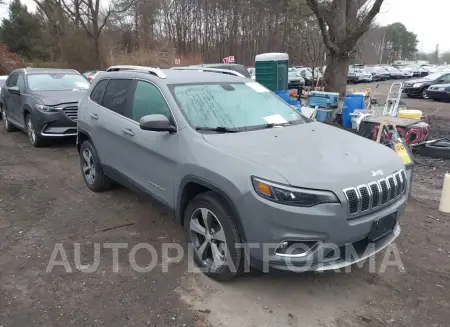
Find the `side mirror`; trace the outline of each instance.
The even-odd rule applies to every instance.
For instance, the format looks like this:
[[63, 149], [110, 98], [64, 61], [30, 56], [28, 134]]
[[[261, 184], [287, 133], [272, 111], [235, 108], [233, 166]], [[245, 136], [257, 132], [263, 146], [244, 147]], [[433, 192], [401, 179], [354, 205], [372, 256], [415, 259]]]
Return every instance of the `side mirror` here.
[[176, 133], [176, 129], [174, 126], [170, 125], [170, 123], [167, 117], [161, 114], [154, 114], [150, 115], [147, 115], [141, 118], [139, 124], [141, 129], [144, 130], [162, 132]]
[[440, 78], [439, 83], [444, 83], [445, 81], [445, 79], [441, 79]]
[[8, 90], [11, 94], [21, 95], [19, 94], [21, 93], [19, 88], [16, 86], [12, 86], [14, 87], [9, 87]]

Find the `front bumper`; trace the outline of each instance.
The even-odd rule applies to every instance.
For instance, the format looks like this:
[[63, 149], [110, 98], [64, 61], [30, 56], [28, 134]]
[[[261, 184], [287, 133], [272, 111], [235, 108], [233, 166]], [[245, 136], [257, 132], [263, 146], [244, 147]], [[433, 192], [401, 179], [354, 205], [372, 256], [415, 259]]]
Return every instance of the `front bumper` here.
[[[323, 204], [310, 208], [305, 208], [282, 205], [264, 199], [252, 191], [241, 198], [239, 208], [243, 218], [242, 222], [249, 247], [248, 251], [251, 266], [264, 271], [268, 269], [297, 271], [324, 270], [341, 268], [353, 264], [373, 255], [393, 242], [400, 233], [400, 227], [398, 223], [392, 232], [373, 243], [369, 243], [368, 236], [372, 229], [374, 221], [396, 213], [398, 218], [402, 215], [407, 199], [408, 191], [396, 201], [381, 209], [359, 217], [349, 219], [346, 211], [341, 204]], [[285, 241], [302, 243], [309, 242], [312, 246], [312, 250], [303, 255], [295, 256], [284, 256], [275, 252], [280, 243]], [[348, 259], [342, 249], [353, 244], [357, 254], [356, 258]], [[337, 258], [334, 254], [331, 261], [328, 256], [332, 248], [338, 249], [342, 252]]]
[[[33, 118], [36, 130], [39, 131], [41, 136], [48, 137], [58, 137], [77, 136], [77, 109], [75, 109], [76, 104], [69, 107], [67, 107], [63, 110], [58, 110], [58, 112], [43, 112], [35, 110], [33, 114]], [[67, 108], [73, 108], [71, 109], [65, 109]]]
[[428, 89], [427, 91], [427, 95], [432, 99], [447, 101], [449, 101], [450, 99], [450, 93], [449, 93], [445, 91], [437, 91]]
[[406, 87], [403, 89], [403, 93], [411, 95], [417, 96], [421, 95], [422, 89], [423, 88]]

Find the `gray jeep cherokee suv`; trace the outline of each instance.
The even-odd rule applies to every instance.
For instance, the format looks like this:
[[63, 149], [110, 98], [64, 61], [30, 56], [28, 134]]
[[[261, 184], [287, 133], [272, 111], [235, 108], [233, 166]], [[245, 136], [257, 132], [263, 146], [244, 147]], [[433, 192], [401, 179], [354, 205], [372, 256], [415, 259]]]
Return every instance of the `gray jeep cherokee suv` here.
[[[410, 174], [394, 151], [372, 141], [325, 124], [308, 120], [264, 87], [249, 79], [217, 73], [142, 68], [142, 71], [125, 71], [102, 73], [79, 103], [78, 146], [83, 177], [88, 188], [95, 192], [104, 191], [113, 181], [155, 198], [173, 210], [174, 216], [184, 227], [194, 250], [195, 263], [205, 270], [206, 274], [218, 280], [229, 280], [241, 272], [246, 262], [256, 268], [293, 269], [324, 270], [344, 267], [371, 256], [391, 243], [400, 233], [398, 218], [403, 211], [409, 189]], [[354, 245], [356, 253], [348, 259], [340, 250], [348, 244]], [[331, 251], [328, 244], [336, 246]]]
[[31, 144], [37, 147], [44, 144], [45, 139], [49, 138], [73, 136], [77, 135], [77, 122], [78, 102], [85, 91], [89, 88], [90, 84], [86, 78], [75, 70], [67, 69], [25, 68], [12, 71], [1, 90], [0, 108], [2, 112], [5, 130], [10, 133], [18, 128], [27, 133]]

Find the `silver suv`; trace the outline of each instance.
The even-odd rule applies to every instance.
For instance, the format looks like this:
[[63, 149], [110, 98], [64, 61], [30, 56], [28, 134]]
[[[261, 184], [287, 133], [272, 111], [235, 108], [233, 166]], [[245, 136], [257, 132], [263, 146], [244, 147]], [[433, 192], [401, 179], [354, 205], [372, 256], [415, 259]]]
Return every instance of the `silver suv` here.
[[[304, 268], [311, 270], [326, 270], [347, 266], [374, 254], [392, 242], [400, 233], [398, 218], [403, 211], [409, 189], [409, 175], [399, 157], [390, 149], [372, 141], [325, 124], [308, 120], [263, 86], [249, 79], [212, 72], [144, 68], [135, 70], [100, 73], [79, 103], [78, 146], [83, 177], [88, 188], [95, 192], [104, 191], [114, 182], [151, 196], [172, 209], [176, 220], [185, 227], [188, 239], [193, 247], [196, 264], [205, 269], [206, 274], [218, 280], [230, 280], [243, 270], [246, 263], [258, 269], [269, 268], [281, 269]], [[349, 244], [355, 245], [357, 257], [346, 258], [343, 251], [336, 256], [335, 252]], [[332, 252], [328, 244], [333, 244], [335, 248]]]

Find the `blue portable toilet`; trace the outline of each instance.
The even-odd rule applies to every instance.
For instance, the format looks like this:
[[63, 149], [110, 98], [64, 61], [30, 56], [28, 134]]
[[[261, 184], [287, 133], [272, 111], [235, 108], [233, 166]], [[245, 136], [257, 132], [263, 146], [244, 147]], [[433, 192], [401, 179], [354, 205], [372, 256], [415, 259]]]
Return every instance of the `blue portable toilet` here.
[[347, 94], [344, 100], [344, 106], [342, 112], [342, 117], [343, 127], [347, 128], [351, 128], [352, 126], [351, 115], [355, 110], [360, 109], [365, 109], [366, 107], [364, 96], [363, 94]]

